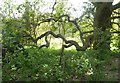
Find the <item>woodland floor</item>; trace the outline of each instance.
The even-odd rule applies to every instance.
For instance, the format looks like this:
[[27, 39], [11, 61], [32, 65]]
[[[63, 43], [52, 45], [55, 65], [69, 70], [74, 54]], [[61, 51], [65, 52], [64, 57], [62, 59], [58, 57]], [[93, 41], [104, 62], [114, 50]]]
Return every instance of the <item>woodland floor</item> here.
[[104, 67], [103, 71], [104, 71], [107, 78], [107, 80], [112, 81], [120, 81], [119, 76], [120, 78], [120, 58], [118, 58], [114, 57], [116, 58], [112, 58], [106, 62], [109, 62], [105, 64]]

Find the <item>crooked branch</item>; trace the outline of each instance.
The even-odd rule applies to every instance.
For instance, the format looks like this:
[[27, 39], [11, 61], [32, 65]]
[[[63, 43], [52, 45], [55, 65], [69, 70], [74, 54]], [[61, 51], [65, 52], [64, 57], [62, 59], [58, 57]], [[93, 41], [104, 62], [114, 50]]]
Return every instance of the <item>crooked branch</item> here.
[[56, 19], [52, 17], [47, 19], [43, 19], [42, 22], [41, 21], [38, 25], [42, 24], [40, 23], [48, 22], [52, 21], [52, 20], [56, 22], [59, 21], [60, 22], [64, 22], [60, 20], [61, 18], [66, 17], [68, 22], [69, 22], [73, 23], [79, 32], [80, 34], [80, 38], [82, 42], [83, 46], [85, 43], [82, 36], [82, 31], [81, 31], [76, 19], [75, 20], [71, 20], [69, 15], [65, 14], [63, 15], [62, 15], [56, 18]]
[[51, 31], [48, 31], [46, 32], [35, 39], [33, 41], [37, 42], [38, 40], [44, 37], [45, 37], [46, 44], [39, 46], [39, 47], [35, 45], [31, 45], [39, 48], [45, 47], [49, 47], [49, 41], [47, 39], [48, 35], [51, 35], [56, 38], [61, 38], [65, 43], [65, 45], [62, 45], [66, 48], [71, 47], [71, 46], [75, 46], [77, 51], [83, 51], [87, 49], [90, 45], [90, 41], [93, 37], [93, 35], [91, 35], [87, 37], [84, 45], [82, 46], [79, 45], [76, 41], [72, 40], [68, 40], [65, 38], [60, 34], [56, 34]]

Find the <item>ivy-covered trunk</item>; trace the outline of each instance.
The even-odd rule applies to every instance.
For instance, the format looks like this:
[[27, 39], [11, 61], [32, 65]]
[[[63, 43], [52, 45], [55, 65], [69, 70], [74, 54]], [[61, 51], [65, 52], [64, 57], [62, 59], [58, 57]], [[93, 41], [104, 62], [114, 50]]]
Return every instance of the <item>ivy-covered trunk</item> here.
[[93, 44], [93, 48], [96, 49], [110, 49], [110, 35], [111, 21], [111, 17], [112, 11], [111, 13], [112, 2], [97, 2], [96, 4], [95, 2], [96, 10], [96, 11], [94, 19], [94, 28], [95, 26], [94, 30], [95, 36], [94, 37], [95, 39]]

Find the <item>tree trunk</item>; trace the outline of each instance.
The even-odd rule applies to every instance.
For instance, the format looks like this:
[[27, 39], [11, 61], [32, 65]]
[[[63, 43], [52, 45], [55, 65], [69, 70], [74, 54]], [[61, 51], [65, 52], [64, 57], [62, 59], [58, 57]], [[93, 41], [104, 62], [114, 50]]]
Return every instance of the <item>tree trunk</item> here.
[[111, 27], [111, 19], [110, 19], [112, 12], [111, 13], [112, 2], [97, 2], [96, 4], [95, 2], [96, 10], [94, 18], [94, 30], [95, 38], [94, 36], [95, 40], [93, 44], [93, 48], [96, 49], [100, 49], [98, 48], [102, 49], [102, 48], [106, 49], [110, 49], [110, 36], [109, 32]]

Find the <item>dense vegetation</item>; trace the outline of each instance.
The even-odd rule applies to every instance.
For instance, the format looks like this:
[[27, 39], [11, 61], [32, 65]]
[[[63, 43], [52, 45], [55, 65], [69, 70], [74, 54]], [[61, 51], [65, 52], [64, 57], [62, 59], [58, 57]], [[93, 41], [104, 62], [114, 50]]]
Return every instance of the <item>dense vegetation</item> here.
[[[2, 40], [1, 38], [2, 46], [2, 78], [3, 82], [12, 80], [13, 81], [77, 81], [81, 81], [85, 80], [90, 81], [119, 81], [119, 74], [118, 72], [119, 68], [118, 66], [120, 51], [120, 2], [115, 5], [112, 5], [112, 2], [88, 2], [84, 3], [83, 10], [83, 14], [76, 17], [70, 13], [74, 12], [75, 12], [75, 9], [70, 12], [71, 7], [66, 6], [67, 1], [57, 0], [51, 2], [53, 4], [47, 3], [43, 0], [39, 0], [31, 1], [25, 0], [23, 4], [17, 5], [13, 4], [12, 1], [5, 1], [4, 4], [0, 10], [1, 21], [0, 21], [2, 28]], [[44, 5], [48, 5], [48, 10], [42, 11], [44, 9]]]

